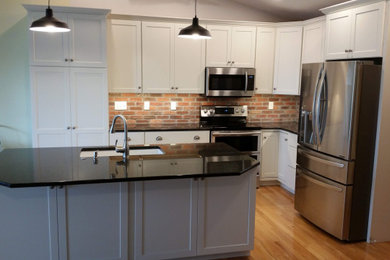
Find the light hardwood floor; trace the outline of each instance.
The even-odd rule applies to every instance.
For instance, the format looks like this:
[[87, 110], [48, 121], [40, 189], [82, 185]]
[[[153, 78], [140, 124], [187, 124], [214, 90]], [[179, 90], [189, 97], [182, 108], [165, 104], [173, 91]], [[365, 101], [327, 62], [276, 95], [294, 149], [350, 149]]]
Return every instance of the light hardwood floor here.
[[355, 260], [364, 259], [366, 260], [377, 259], [383, 260], [390, 259], [390, 242], [386, 243], [379, 243], [371, 244], [363, 242], [355, 243], [347, 243], [341, 242], [311, 224], [300, 216], [294, 209], [294, 196], [278, 186], [265, 186], [257, 190], [255, 233], [255, 238], [254, 249], [249, 257], [232, 258], [229, 260], [289, 259], [351, 259]]

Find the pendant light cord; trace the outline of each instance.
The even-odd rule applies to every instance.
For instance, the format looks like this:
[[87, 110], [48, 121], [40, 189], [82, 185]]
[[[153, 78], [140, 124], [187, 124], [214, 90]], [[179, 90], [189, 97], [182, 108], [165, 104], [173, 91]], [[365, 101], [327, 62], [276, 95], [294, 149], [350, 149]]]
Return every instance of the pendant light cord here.
[[197, 0], [195, 0], [195, 17], [197, 17]]

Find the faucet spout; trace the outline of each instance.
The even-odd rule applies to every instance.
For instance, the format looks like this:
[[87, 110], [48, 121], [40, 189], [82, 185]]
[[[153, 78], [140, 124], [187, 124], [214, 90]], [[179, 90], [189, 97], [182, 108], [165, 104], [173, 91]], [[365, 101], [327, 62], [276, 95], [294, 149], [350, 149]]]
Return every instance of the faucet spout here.
[[127, 123], [126, 118], [122, 115], [116, 115], [113, 120], [111, 125], [110, 132], [110, 133], [114, 133], [115, 132], [114, 127], [117, 119], [120, 118], [122, 119], [124, 125], [123, 129], [124, 133], [124, 142], [122, 147], [118, 147], [115, 143], [115, 150], [118, 152], [123, 152], [123, 161], [127, 161], [127, 158], [129, 154], [128, 139]]

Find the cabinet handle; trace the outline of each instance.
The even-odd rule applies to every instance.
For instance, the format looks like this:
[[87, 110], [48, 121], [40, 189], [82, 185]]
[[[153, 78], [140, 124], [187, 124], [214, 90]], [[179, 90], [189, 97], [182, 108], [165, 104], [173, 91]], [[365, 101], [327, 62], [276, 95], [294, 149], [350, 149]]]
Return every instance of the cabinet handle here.
[[173, 90], [176, 88], [173, 86], [170, 88]]
[[73, 60], [75, 59], [70, 59], [71, 62], [75, 61]]
[[258, 90], [258, 88], [255, 88], [255, 90]]
[[71, 128], [71, 126], [69, 126], [68, 125], [67, 130], [70, 130]]
[[65, 62], [68, 62], [68, 60], [69, 59], [65, 58]]
[[351, 50], [350, 48], [349, 52], [353, 52], [352, 48]]
[[230, 64], [231, 62], [232, 61], [228, 61], [227, 64]]
[[196, 135], [195, 137], [194, 135], [194, 140], [200, 140], [200, 136]]
[[178, 90], [178, 87], [174, 88], [177, 90]]
[[276, 88], [273, 88], [273, 90], [276, 90]]
[[234, 61], [230, 62], [232, 63], [232, 65], [236, 62]]
[[263, 139], [267, 139], [267, 137], [263, 137]]
[[72, 129], [75, 130], [76, 128], [76, 126], [73, 126]]
[[157, 136], [156, 139], [156, 141], [162, 141], [164, 139], [160, 136]]
[[350, 51], [346, 49], [345, 52], [348, 53]]

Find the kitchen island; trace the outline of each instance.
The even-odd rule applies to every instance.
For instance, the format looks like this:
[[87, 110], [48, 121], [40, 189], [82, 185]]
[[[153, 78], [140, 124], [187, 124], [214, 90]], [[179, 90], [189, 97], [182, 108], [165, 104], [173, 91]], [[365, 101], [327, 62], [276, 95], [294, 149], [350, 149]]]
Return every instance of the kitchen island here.
[[100, 157], [94, 158], [86, 156], [80, 158], [81, 148], [61, 148], [11, 149], [0, 152], [0, 192], [0, 259], [191, 259], [208, 259], [242, 255], [248, 255], [253, 246], [254, 217], [255, 209], [255, 175], [258, 162], [224, 144], [191, 144], [161, 145], [162, 155], [130, 156], [130, 160], [123, 162], [120, 156]]

